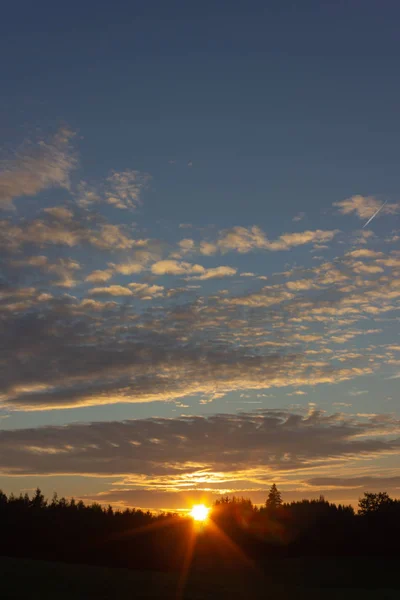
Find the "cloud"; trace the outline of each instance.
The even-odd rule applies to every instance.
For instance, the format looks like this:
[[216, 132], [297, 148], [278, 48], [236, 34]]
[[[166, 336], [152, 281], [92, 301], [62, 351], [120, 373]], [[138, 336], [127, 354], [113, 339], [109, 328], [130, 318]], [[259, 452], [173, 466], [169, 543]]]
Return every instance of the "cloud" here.
[[375, 235], [373, 231], [368, 229], [362, 229], [362, 230], [355, 232], [352, 237], [352, 242], [356, 245], [364, 245], [368, 243], [368, 241], [375, 237]]
[[361, 249], [354, 250], [346, 253], [345, 255], [346, 257], [359, 258], [369, 258], [373, 259], [376, 258], [380, 258], [384, 256], [383, 252], [379, 252], [375, 251], [365, 248], [361, 248]]
[[392, 234], [386, 237], [385, 240], [386, 243], [396, 243], [400, 240], [400, 236], [392, 233]]
[[[192, 488], [190, 480], [184, 490], [168, 491], [160, 489], [131, 489], [122, 485], [106, 491], [82, 496], [83, 500], [89, 502], [98, 502], [104, 505], [112, 504], [119, 507], [131, 507], [155, 510], [188, 510], [196, 503], [204, 503], [211, 506], [222, 495], [234, 495], [251, 499], [255, 504], [264, 505], [271, 482], [277, 475], [270, 473], [270, 479], [264, 478], [236, 481], [230, 478], [220, 485], [220, 491], [212, 486], [206, 489], [202, 488]], [[397, 478], [377, 477], [363, 483], [356, 480], [356, 487], [348, 486], [344, 487], [334, 486], [321, 487], [312, 485], [303, 480], [287, 481], [279, 474], [278, 486], [283, 492], [283, 500], [286, 502], [317, 499], [322, 495], [331, 502], [346, 504], [351, 504], [356, 508], [359, 499], [365, 491], [379, 491], [386, 490], [393, 497], [398, 496], [398, 487]]]
[[125, 234], [121, 226], [109, 224], [108, 223], [100, 226], [97, 231], [90, 231], [87, 236], [89, 243], [101, 249], [110, 249], [114, 248], [123, 249], [129, 249], [138, 245], [142, 245], [140, 241], [133, 240]]
[[145, 299], [150, 299], [159, 297], [163, 295], [164, 287], [156, 285], [151, 285], [144, 283], [130, 283], [128, 288], [120, 285], [113, 285], [106, 287], [100, 287], [94, 288], [89, 291], [90, 295], [95, 296], [136, 296]]
[[259, 227], [255, 226], [248, 228], [238, 226], [228, 230], [224, 230], [220, 235], [216, 243], [219, 251], [225, 253], [233, 250], [242, 253], [246, 253], [258, 248], [265, 248], [269, 245], [267, 239], [264, 233]]
[[151, 285], [144, 283], [130, 283], [129, 287], [132, 292], [134, 296], [137, 296], [143, 299], [148, 299], [157, 298], [163, 296], [164, 288], [163, 286], [155, 285]]
[[141, 203], [141, 195], [143, 191], [147, 186], [151, 178], [149, 174], [140, 172], [136, 170], [128, 169], [124, 171], [112, 171], [110, 175], [106, 178], [105, 182], [96, 186], [91, 186], [85, 181], [81, 181], [79, 185], [77, 194], [78, 198], [78, 205], [85, 208], [97, 203], [105, 203], [122, 210], [131, 210], [137, 208]]
[[148, 174], [143, 174], [138, 171], [132, 170], [127, 170], [120, 172], [114, 171], [107, 179], [107, 187], [105, 195], [106, 202], [117, 208], [124, 209], [135, 208], [140, 202], [140, 195], [143, 189], [147, 184], [150, 178]]
[[136, 243], [137, 250], [134, 250], [129, 259], [117, 264], [109, 263], [109, 267], [114, 269], [118, 273], [124, 275], [131, 275], [135, 273], [140, 273], [146, 269], [150, 263], [158, 261], [161, 256], [161, 248], [156, 244], [146, 241], [146, 244], [142, 244]]
[[306, 290], [315, 289], [320, 287], [310, 279], [301, 279], [303, 280], [298, 280], [290, 281], [286, 283], [286, 287], [291, 290], [301, 291]]
[[[110, 504], [115, 506], [141, 508], [144, 510], [160, 511], [177, 511], [188, 510], [192, 508], [194, 504], [204, 504], [211, 507], [215, 501], [221, 497], [221, 493], [214, 491], [198, 489], [194, 489], [189, 487], [184, 490], [168, 491], [160, 489], [125, 489], [112, 489], [96, 494], [88, 494], [79, 497], [85, 502], [89, 503], [96, 502], [102, 504]], [[265, 493], [264, 491], [262, 501], [265, 502]]]
[[32, 267], [36, 268], [45, 266], [48, 262], [48, 257], [43, 255], [39, 255], [37, 256], [29, 256], [22, 259], [16, 260], [10, 260], [10, 264], [15, 267]]
[[[398, 370], [389, 349], [378, 352], [370, 342], [370, 334], [380, 330], [354, 326], [357, 322], [393, 310], [400, 293], [399, 279], [389, 277], [349, 278], [328, 261], [312, 269], [295, 271], [296, 276], [303, 274], [302, 279], [286, 280], [295, 274], [287, 271], [283, 282], [237, 296], [227, 290], [206, 299], [198, 285], [172, 291], [150, 282], [130, 282], [125, 285], [103, 285], [118, 267], [108, 262], [109, 269], [85, 273], [84, 266], [74, 259], [50, 260], [42, 255], [10, 260], [9, 282], [3, 282], [0, 291], [0, 315], [2, 319], [1, 378], [1, 406], [23, 410], [57, 409], [127, 402], [171, 401], [194, 395], [212, 397], [232, 391], [263, 390], [288, 386], [298, 387], [351, 380], [376, 371], [384, 364]], [[181, 261], [166, 260], [153, 263], [160, 273], [178, 273], [187, 279], [200, 276], [201, 280], [224, 273], [217, 267], [209, 269]], [[88, 298], [61, 294], [57, 288], [71, 286], [80, 272], [91, 283], [101, 283], [88, 291]], [[152, 253], [144, 249], [132, 251], [132, 260], [143, 260], [146, 269], [151, 264]], [[368, 341], [353, 350], [349, 347], [337, 349], [337, 344], [348, 344], [356, 336], [362, 335]], [[35, 268], [50, 278], [53, 287], [43, 289], [43, 279], [31, 273]], [[137, 310], [136, 299], [147, 302], [146, 311]], [[23, 284], [26, 267], [28, 283]], [[339, 264], [341, 270], [349, 267]]]
[[[127, 420], [122, 422], [103, 422], [0, 431], [0, 470], [3, 475], [64, 474], [122, 478], [122, 487], [150, 492], [148, 498], [158, 491], [176, 492], [185, 488], [209, 491], [249, 487], [266, 489], [272, 479], [284, 480], [304, 469], [306, 473], [329, 471], [335, 464], [343, 467], [351, 461], [356, 472], [355, 463], [380, 455], [398, 455], [400, 447], [399, 421], [386, 415], [361, 417], [339, 414], [328, 415], [312, 409], [307, 415], [284, 410], [263, 410], [250, 413], [220, 414], [207, 417], [195, 416], [167, 419], [160, 418]], [[313, 478], [306, 481], [309, 486], [327, 486], [354, 483], [327, 477]], [[368, 485], [370, 481], [358, 481], [356, 485]]]
[[332, 230], [328, 231], [318, 230], [311, 231], [310, 229], [299, 233], [290, 233], [281, 235], [277, 240], [270, 243], [269, 248], [271, 250], [289, 250], [290, 248], [306, 244], [326, 242], [331, 241], [340, 230]]
[[203, 240], [200, 244], [200, 253], [206, 256], [210, 256], [214, 254], [218, 251], [218, 247], [216, 244], [204, 241]]
[[53, 274], [57, 276], [57, 280], [55, 280], [52, 284], [60, 287], [71, 288], [77, 284], [77, 280], [75, 279], [74, 274], [76, 271], [81, 269], [81, 265], [76, 261], [69, 258], [60, 258], [54, 263], [50, 264], [46, 263], [42, 268], [48, 273]]
[[[339, 207], [339, 212], [344, 215], [353, 214], [353, 213], [363, 220], [370, 217], [382, 206], [383, 202], [371, 196], [356, 195], [342, 201], [333, 203], [333, 206]], [[382, 215], [395, 214], [399, 212], [399, 205], [394, 203], [390, 204], [387, 203], [382, 209], [379, 214]]]
[[193, 239], [187, 238], [180, 240], [179, 245], [181, 253], [185, 254], [191, 252], [194, 248], [195, 244]]
[[111, 270], [107, 269], [109, 270], [96, 270], [86, 276], [85, 281], [91, 282], [94, 283], [101, 283], [106, 282], [110, 279], [111, 279], [113, 274]]
[[206, 280], [211, 279], [222, 278], [232, 276], [237, 273], [237, 269], [232, 267], [224, 266], [217, 267], [208, 269], [203, 273], [201, 275], [192, 277], [192, 279], [201, 280]]
[[195, 249], [195, 244], [194, 240], [189, 238], [185, 238], [178, 242], [179, 249], [170, 253], [169, 258], [172, 259], [180, 259], [187, 255], [192, 253]]
[[154, 275], [189, 275], [201, 273], [206, 272], [203, 266], [197, 264], [193, 264], [186, 262], [174, 260], [161, 260], [156, 262], [151, 266], [151, 270]]
[[[26, 410], [57, 409], [105, 404], [163, 401], [169, 402], [196, 395], [211, 400], [229, 392], [337, 383], [375, 372], [384, 364], [398, 370], [388, 349], [378, 356], [370, 340], [354, 349], [350, 341], [364, 331], [368, 337], [373, 330], [357, 324], [384, 314], [391, 319], [400, 291], [395, 270], [399, 264], [398, 254], [375, 253], [367, 248], [353, 250], [336, 261], [326, 261], [312, 269], [298, 268], [268, 275], [275, 284], [264, 286], [257, 277], [247, 282], [238, 279], [224, 282], [226, 288], [208, 295], [206, 280], [237, 275], [237, 268], [224, 265], [207, 267], [182, 259], [197, 249], [206, 256], [233, 251], [245, 254], [256, 249], [267, 251], [287, 250], [306, 244], [322, 244], [333, 240], [339, 231], [322, 229], [285, 233], [270, 241], [259, 227], [236, 227], [220, 231], [212, 241], [185, 238], [179, 242], [180, 259], [172, 257], [170, 243], [132, 235], [136, 227], [125, 214], [124, 225], [114, 224], [92, 210], [69, 203], [40, 210], [39, 217], [29, 220], [13, 216], [0, 223], [1, 252], [13, 250], [2, 262], [2, 278], [0, 282], [0, 313], [3, 347], [0, 353], [1, 406]], [[131, 209], [138, 199], [137, 179], [129, 179], [127, 172], [113, 173], [99, 192], [104, 200], [113, 185], [113, 195]], [[181, 276], [187, 284], [171, 290], [168, 279], [156, 286], [156, 277], [165, 275]], [[90, 283], [72, 291], [78, 280]], [[130, 276], [141, 273], [141, 282]]]
[[279, 286], [265, 286], [258, 292], [245, 294], [241, 296], [231, 297], [222, 300], [221, 302], [228, 305], [255, 307], [267, 307], [287, 301], [294, 298], [294, 294], [283, 289]]
[[308, 480], [307, 483], [315, 487], [326, 486], [324, 487], [351, 488], [368, 489], [370, 491], [380, 491], [390, 489], [395, 491], [395, 495], [400, 487], [400, 476], [384, 477], [386, 476], [362, 476], [360, 477], [316, 477]]
[[380, 258], [376, 260], [376, 263], [385, 267], [395, 268], [399, 268], [400, 266], [400, 257], [398, 256], [394, 256], [392, 257], [384, 258]]
[[90, 295], [96, 295], [125, 296], [129, 296], [133, 295], [132, 291], [124, 286], [118, 285], [113, 285], [106, 287], [101, 287], [93, 288], [89, 291]]
[[327, 242], [332, 240], [338, 232], [338, 230], [332, 230], [328, 231], [320, 230], [308, 230], [296, 233], [286, 233], [281, 235], [275, 240], [269, 240], [266, 235], [258, 226], [247, 227], [236, 226], [231, 229], [221, 231], [218, 238], [214, 242], [204, 241], [200, 242], [200, 253], [207, 255], [212, 255], [217, 252], [226, 253], [230, 251], [236, 251], [243, 254], [256, 250], [283, 251], [298, 246], [311, 243], [315, 244]]
[[[130, 402], [168, 401], [196, 394], [212, 394], [245, 389], [265, 389], [292, 385], [296, 387], [343, 381], [371, 372], [373, 367], [367, 354], [363, 362], [338, 368], [295, 350], [298, 342], [322, 339], [320, 334], [311, 338], [309, 331], [302, 331], [301, 339], [297, 341], [293, 336], [300, 326], [294, 322], [292, 331], [285, 326], [284, 337], [279, 335], [280, 325], [272, 314], [276, 335], [263, 334], [258, 328], [258, 323], [242, 320], [234, 313], [236, 304], [217, 301], [206, 307], [201, 299], [185, 304], [150, 308], [141, 315], [130, 302], [93, 302], [94, 297], [157, 299], [165, 292], [159, 285], [132, 283], [127, 286], [115, 285], [94, 287], [89, 292], [90, 299], [78, 299], [71, 296], [53, 297], [31, 288], [10, 289], [0, 297], [0, 315], [5, 309], [7, 316], [2, 319], [1, 376], [1, 405], [25, 410], [61, 408]], [[249, 298], [236, 300], [239, 306], [247, 302], [252, 306], [268, 306], [281, 300], [273, 288], [261, 299]], [[21, 392], [21, 387], [37, 391]], [[265, 326], [265, 315], [261, 315], [262, 322]]]
[[[39, 291], [33, 287], [21, 287], [17, 288], [1, 286], [0, 291], [0, 311], [3, 323], [7, 320], [7, 313], [15, 313], [27, 311], [29, 309], [34, 309], [39, 304], [43, 304], [52, 299], [53, 298], [52, 294]], [[4, 353], [6, 353], [6, 348], [0, 348], [0, 350]], [[0, 392], [0, 404], [1, 402], [1, 390]]]
[[45, 208], [44, 211], [45, 213], [49, 214], [56, 219], [61, 220], [68, 220], [72, 218], [73, 216], [73, 212], [65, 207], [61, 206], [54, 206], [56, 207]]
[[370, 264], [365, 264], [360, 261], [354, 261], [351, 265], [352, 268], [355, 273], [369, 273], [373, 274], [378, 273], [383, 273], [384, 269], [378, 265]]
[[13, 200], [23, 196], [32, 196], [45, 189], [53, 187], [68, 187], [70, 171], [76, 166], [76, 160], [71, 150], [70, 143], [73, 133], [66, 128], [61, 128], [53, 137], [46, 141], [42, 140], [35, 143], [26, 142], [15, 154], [13, 158], [3, 162], [0, 166], [0, 208], [7, 209], [14, 209]]
[[10, 251], [17, 251], [27, 245], [37, 246], [41, 247], [55, 245], [71, 247], [87, 244], [102, 250], [126, 250], [143, 245], [143, 240], [133, 240], [126, 232], [124, 226], [105, 223], [98, 223], [87, 216], [59, 220], [50, 215], [47, 220], [35, 219], [29, 222], [21, 221], [18, 225], [5, 220], [0, 221], [0, 246]]
[[[23, 269], [28, 269], [31, 271], [35, 269], [39, 270], [41, 274], [49, 275], [51, 276], [55, 275], [57, 278], [56, 280], [52, 279], [48, 284], [67, 288], [74, 287], [77, 283], [74, 274], [76, 275], [76, 271], [80, 270], [81, 266], [79, 262], [70, 258], [57, 258], [54, 262], [50, 262], [49, 257], [42, 255], [38, 255], [36, 256], [30, 256], [19, 259], [12, 259], [8, 261], [8, 266], [12, 268]], [[44, 282], [43, 277], [40, 280], [43, 285]]]
[[141, 273], [145, 268], [145, 263], [137, 262], [133, 260], [129, 260], [129, 261], [122, 263], [116, 264], [110, 262], [110, 266], [114, 268], [116, 272], [125, 275], [131, 275], [135, 273]]
[[35, 220], [29, 223], [21, 223], [21, 226], [12, 224], [4, 220], [0, 222], [0, 245], [9, 250], [18, 250], [27, 244], [35, 245], [41, 247], [48, 244], [61, 245], [72, 247], [80, 243], [82, 235], [80, 228], [62, 223], [52, 223], [41, 220]]

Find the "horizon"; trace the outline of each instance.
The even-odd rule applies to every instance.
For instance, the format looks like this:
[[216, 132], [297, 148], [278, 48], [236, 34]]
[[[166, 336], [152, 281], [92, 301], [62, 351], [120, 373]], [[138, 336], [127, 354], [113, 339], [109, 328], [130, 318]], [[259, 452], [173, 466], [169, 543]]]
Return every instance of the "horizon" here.
[[[270, 490], [258, 491], [258, 497], [266, 496], [262, 501], [252, 501], [249, 496], [242, 496], [226, 493], [219, 494], [203, 492], [198, 496], [188, 494], [185, 499], [186, 503], [184, 507], [180, 506], [166, 507], [159, 506], [155, 507], [131, 505], [125, 503], [102, 501], [101, 495], [96, 496], [94, 500], [88, 497], [62, 496], [54, 489], [52, 497], [48, 497], [38, 487], [21, 490], [19, 498], [27, 495], [32, 500], [38, 492], [42, 495], [47, 507], [53, 503], [62, 500], [77, 502], [83, 502], [85, 506], [89, 507], [93, 504], [101, 506], [104, 510], [110, 507], [116, 512], [122, 512], [127, 509], [136, 511], [149, 512], [154, 515], [164, 515], [170, 513], [181, 517], [192, 516], [194, 507], [201, 506], [212, 512], [218, 505], [220, 501], [226, 499], [230, 502], [251, 502], [252, 507], [259, 509], [266, 507], [268, 495]], [[359, 514], [360, 504], [366, 494], [371, 492], [360, 493], [357, 503], [347, 502], [342, 499], [337, 501], [332, 500], [322, 493], [304, 493], [294, 490], [286, 492], [286, 496], [281, 498], [283, 506], [288, 506], [294, 503], [311, 502], [317, 502], [322, 501], [338, 507], [350, 507], [354, 509], [354, 514]], [[399, 498], [389, 497], [391, 501], [397, 502]], [[387, 493], [384, 489], [372, 494]], [[14, 500], [18, 497], [11, 491], [9, 498], [14, 494]], [[0, 489], [0, 494], [5, 492]], [[278, 488], [281, 497], [281, 492]]]

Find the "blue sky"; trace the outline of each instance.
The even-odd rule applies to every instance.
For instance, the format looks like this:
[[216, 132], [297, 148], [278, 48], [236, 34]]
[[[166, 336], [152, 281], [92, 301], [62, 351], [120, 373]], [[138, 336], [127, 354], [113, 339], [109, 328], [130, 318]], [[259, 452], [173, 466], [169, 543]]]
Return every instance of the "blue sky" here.
[[[202, 2], [67, 3], [64, 7], [24, 1], [4, 9], [0, 27], [1, 76], [0, 119], [0, 249], [2, 388], [0, 392], [0, 487], [16, 492], [40, 484], [44, 490], [154, 508], [180, 507], [202, 494], [210, 501], [219, 490], [246, 494], [258, 502], [271, 481], [276, 479], [289, 498], [325, 492], [332, 499], [355, 501], [365, 485], [388, 488], [395, 496], [400, 482], [398, 460], [400, 342], [398, 309], [400, 264], [398, 143], [400, 84], [396, 74], [400, 51], [397, 27], [400, 10], [396, 2], [376, 3]], [[265, 431], [256, 448], [242, 432], [261, 430]]]

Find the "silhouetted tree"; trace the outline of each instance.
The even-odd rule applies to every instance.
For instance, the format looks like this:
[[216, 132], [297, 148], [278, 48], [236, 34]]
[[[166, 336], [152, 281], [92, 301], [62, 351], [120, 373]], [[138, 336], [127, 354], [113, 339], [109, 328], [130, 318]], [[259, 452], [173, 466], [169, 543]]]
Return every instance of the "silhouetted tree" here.
[[280, 492], [277, 487], [275, 483], [273, 483], [270, 489], [267, 500], [266, 501], [266, 508], [272, 510], [276, 510], [281, 507], [282, 503], [281, 493]]
[[[40, 489], [41, 488], [37, 488], [33, 497], [30, 503], [30, 506], [35, 509], [38, 510], [45, 508], [47, 504], [47, 502], [44, 497]], [[29, 501], [29, 497], [26, 493], [25, 499]]]
[[[179, 568], [187, 551], [187, 544], [193, 534], [192, 520], [169, 514], [157, 515], [137, 509], [114, 510], [111, 506], [105, 507], [97, 503], [89, 505], [55, 495], [49, 503], [38, 488], [31, 498], [26, 494], [17, 496], [0, 492], [0, 555], [19, 556], [95, 564], [157, 569]], [[321, 496], [317, 499], [283, 503], [275, 483], [271, 488], [266, 504], [259, 510], [249, 499], [224, 496], [216, 501], [210, 515], [213, 524], [205, 525], [195, 544], [197, 565], [212, 565], [230, 544], [225, 541], [230, 538], [242, 553], [257, 561], [268, 556], [295, 555], [382, 555], [400, 555], [398, 540], [400, 535], [400, 501], [392, 499], [385, 493], [365, 493], [359, 504], [359, 512], [356, 516], [352, 507], [330, 503]], [[219, 537], [215, 535], [216, 527], [225, 535]], [[228, 565], [231, 559], [225, 555]]]
[[7, 500], [7, 495], [2, 492], [2, 490], [0, 490], [0, 509], [7, 505], [7, 504], [8, 498]]
[[359, 499], [358, 508], [358, 514], [362, 515], [366, 515], [378, 512], [387, 509], [394, 502], [392, 498], [385, 492], [373, 493], [369, 492], [365, 492], [363, 498]]

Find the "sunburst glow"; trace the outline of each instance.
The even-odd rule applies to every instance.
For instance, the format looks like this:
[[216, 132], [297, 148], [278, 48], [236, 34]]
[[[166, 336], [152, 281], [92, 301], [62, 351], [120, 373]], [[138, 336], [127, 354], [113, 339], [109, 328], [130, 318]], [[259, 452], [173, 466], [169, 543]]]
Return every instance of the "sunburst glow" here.
[[190, 513], [191, 516], [194, 520], [199, 521], [205, 521], [208, 517], [210, 509], [203, 504], [197, 504], [199, 505], [194, 505]]

